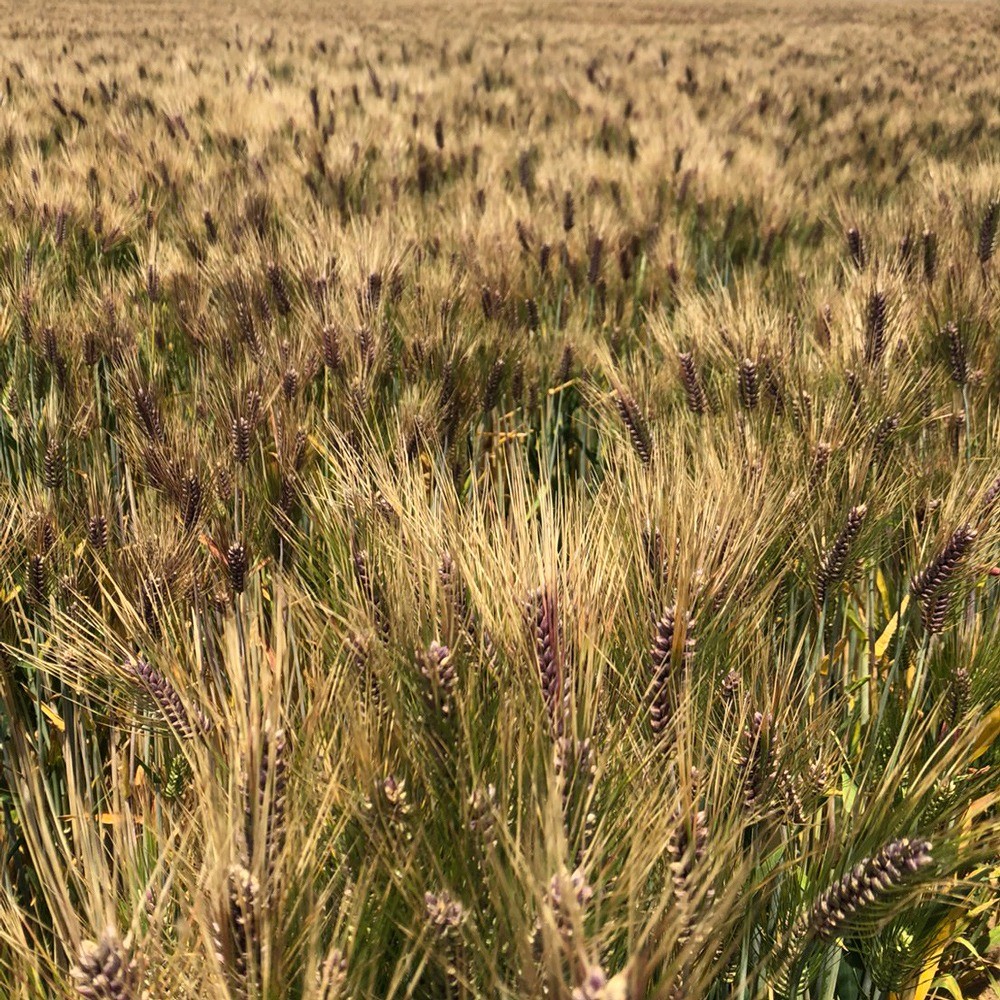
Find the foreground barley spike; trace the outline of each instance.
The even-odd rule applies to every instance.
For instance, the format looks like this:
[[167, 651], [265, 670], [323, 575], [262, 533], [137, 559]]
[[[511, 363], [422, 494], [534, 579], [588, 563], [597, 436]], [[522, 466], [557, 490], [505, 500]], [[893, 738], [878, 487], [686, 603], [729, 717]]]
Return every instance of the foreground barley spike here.
[[743, 752], [737, 765], [743, 776], [744, 806], [751, 811], [756, 810], [761, 800], [775, 784], [778, 775], [777, 762], [780, 752], [780, 743], [774, 728], [772, 715], [755, 712], [743, 734]]
[[257, 918], [260, 892], [257, 879], [242, 865], [232, 865], [227, 874], [221, 909], [213, 919], [212, 934], [216, 957], [221, 970], [239, 995], [257, 995], [257, 990], [250, 984], [250, 977], [256, 977], [260, 962], [260, 943], [257, 927]]
[[484, 845], [488, 846], [495, 846], [498, 842], [496, 830], [496, 813], [497, 809], [495, 785], [491, 784], [477, 786], [467, 801], [469, 816], [468, 827], [478, 835]]
[[240, 465], [246, 465], [250, 457], [251, 436], [252, 430], [250, 422], [244, 417], [240, 416], [233, 419], [230, 430], [233, 461]]
[[667, 853], [671, 860], [669, 865], [675, 898], [685, 904], [690, 900], [691, 878], [697, 864], [703, 860], [706, 850], [709, 834], [706, 811], [699, 808], [699, 778], [697, 770], [692, 769], [690, 788], [682, 790], [683, 801], [678, 803], [673, 814], [674, 823], [667, 844]]
[[969, 380], [969, 374], [968, 363], [965, 349], [958, 326], [953, 322], [948, 322], [945, 327], [943, 333], [947, 340], [949, 353], [950, 371], [952, 379], [959, 388], [966, 386]]
[[846, 235], [848, 247], [852, 260], [856, 268], [860, 271], [864, 270], [867, 261], [866, 252], [864, 241], [858, 229], [853, 227], [848, 230]]
[[530, 331], [535, 332], [540, 329], [540, 318], [537, 303], [534, 298], [529, 297], [525, 301], [525, 307], [527, 327]]
[[898, 428], [901, 419], [897, 413], [883, 418], [873, 431], [872, 439], [873, 443], [872, 448], [873, 453], [876, 458], [883, 458], [885, 450], [891, 436]]
[[168, 679], [143, 659], [136, 659], [126, 664], [126, 669], [146, 690], [168, 724], [181, 739], [192, 739], [198, 730], [205, 732], [209, 727], [208, 720], [198, 711], [197, 726], [193, 725], [191, 719], [178, 693]]
[[981, 502], [981, 512], [984, 517], [988, 515], [992, 510], [993, 506], [1000, 500], [1000, 476], [986, 489]]
[[978, 533], [967, 522], [956, 529], [944, 547], [931, 561], [928, 565], [911, 579], [911, 592], [916, 599], [923, 599], [934, 594], [949, 582], [959, 564], [967, 554]]
[[325, 366], [335, 374], [341, 370], [343, 361], [340, 342], [340, 335], [337, 327], [328, 325], [324, 327], [321, 333], [322, 352]]
[[45, 557], [36, 553], [30, 557], [28, 567], [28, 595], [31, 603], [40, 607], [45, 603], [47, 594], [47, 584], [46, 561]]
[[553, 735], [556, 739], [562, 735], [564, 722], [563, 707], [565, 684], [561, 629], [558, 618], [558, 609], [555, 597], [548, 589], [539, 589], [533, 596], [529, 605], [529, 612], [533, 618], [533, 625], [536, 661], [542, 687], [543, 699]]
[[970, 674], [967, 668], [963, 666], [955, 669], [949, 687], [949, 717], [948, 726], [949, 730], [955, 729], [960, 723], [969, 707], [971, 692], [971, 681]]
[[587, 280], [591, 286], [596, 285], [600, 276], [604, 244], [603, 240], [600, 236], [596, 236], [592, 242], [590, 251]]
[[[284, 729], [272, 730], [266, 727], [262, 735], [257, 785], [257, 815], [262, 816], [266, 811], [266, 825], [264, 837], [264, 854], [268, 875], [273, 874], [278, 856], [283, 848], [287, 831], [286, 816], [287, 786], [288, 780], [287, 741]], [[247, 842], [249, 854], [252, 858], [254, 841], [253, 812], [251, 803], [247, 801]], [[269, 892], [273, 887], [273, 880], [269, 878], [267, 888]], [[268, 787], [270, 783], [270, 798], [268, 798]]]
[[108, 541], [108, 525], [107, 518], [102, 514], [99, 513], [92, 516], [88, 522], [88, 540], [91, 546], [96, 550], [101, 551], [107, 547]]
[[425, 652], [421, 653], [418, 658], [420, 670], [428, 685], [427, 697], [431, 707], [446, 717], [452, 714], [456, 675], [450, 648], [433, 640]]
[[139, 971], [132, 961], [128, 939], [123, 943], [113, 925], [103, 931], [98, 941], [84, 941], [81, 945], [77, 960], [70, 973], [77, 994], [89, 1000], [131, 1000], [139, 995]]
[[229, 546], [226, 556], [226, 566], [229, 577], [230, 585], [235, 594], [242, 594], [245, 589], [248, 566], [248, 555], [246, 547], [241, 541], [237, 540]]
[[563, 203], [563, 229], [567, 234], [574, 228], [575, 222], [575, 209], [573, 195], [568, 189], [565, 193]]
[[932, 862], [930, 842], [922, 839], [912, 840], [904, 838], [888, 843], [872, 858], [861, 861], [852, 870], [824, 892], [802, 920], [801, 932], [830, 941], [856, 916], [869, 906], [878, 902], [907, 878]]
[[555, 385], [560, 386], [565, 384], [570, 380], [572, 373], [574, 357], [574, 353], [572, 345], [567, 342], [564, 347], [555, 376]]
[[940, 634], [944, 629], [951, 601], [951, 593], [949, 588], [945, 588], [929, 595], [920, 602], [921, 614], [921, 620], [927, 632], [931, 635]]
[[55, 491], [61, 490], [65, 483], [65, 450], [60, 442], [54, 439], [49, 441], [45, 451], [43, 464], [44, 484], [48, 489]]
[[277, 307], [279, 314], [285, 318], [291, 311], [291, 303], [288, 293], [287, 287], [282, 270], [278, 262], [272, 260], [266, 264], [266, 272]]
[[758, 406], [760, 390], [757, 366], [750, 358], [744, 358], [740, 365], [738, 385], [741, 404], [748, 410], [754, 410]]
[[505, 360], [500, 356], [494, 363], [488, 375], [484, 389], [483, 408], [484, 413], [490, 413], [497, 404], [505, 369]]
[[727, 704], [734, 702], [738, 696], [742, 680], [741, 675], [738, 670], [732, 669], [727, 674], [722, 683], [720, 690], [720, 696], [723, 702]]
[[830, 549], [825, 554], [817, 574], [817, 600], [821, 607], [830, 588], [842, 579], [851, 547], [861, 530], [867, 511], [867, 506], [862, 504], [851, 508], [846, 522]]
[[[670, 607], [665, 610], [656, 624], [650, 656], [651, 667], [650, 698], [650, 715], [653, 732], [659, 737], [668, 726], [674, 711], [675, 694], [673, 688], [674, 661], [673, 650], [677, 620], [676, 608]], [[690, 619], [685, 623], [684, 646], [677, 666], [683, 671], [689, 669], [695, 650], [695, 642]]]
[[133, 400], [137, 414], [148, 437], [154, 443], [160, 443], [164, 441], [164, 431], [162, 421], [157, 404], [149, 388], [144, 386], [137, 386], [133, 392]]
[[681, 377], [684, 387], [688, 407], [691, 412], [700, 415], [704, 414], [707, 407], [707, 398], [699, 378], [692, 354], [681, 351], [678, 355]]
[[998, 226], [1000, 222], [1000, 201], [992, 199], [986, 210], [980, 227], [978, 243], [978, 259], [982, 265], [987, 264], [993, 255]]
[[377, 584], [370, 573], [367, 552], [356, 544], [356, 540], [352, 539], [352, 561], [356, 580], [363, 595], [371, 608], [377, 630], [384, 641], [388, 638], [390, 627], [390, 622], [381, 588]]
[[616, 407], [628, 431], [630, 439], [635, 450], [641, 461], [646, 465], [650, 463], [652, 455], [652, 441], [648, 426], [634, 398], [623, 391], [618, 389], [615, 396]]
[[885, 349], [885, 337], [887, 322], [887, 306], [885, 294], [877, 289], [869, 297], [866, 315], [865, 361], [872, 367], [877, 366], [883, 356]]
[[182, 481], [181, 500], [180, 504], [182, 520], [185, 530], [191, 531], [197, 523], [200, 516], [202, 504], [202, 492], [201, 481], [194, 471], [190, 470]]
[[813, 459], [810, 471], [808, 483], [810, 489], [814, 489], [824, 477], [829, 461], [831, 453], [831, 449], [830, 445], [824, 442], [819, 442], [813, 453]]
[[922, 246], [923, 272], [924, 280], [929, 283], [933, 282], [936, 275], [937, 267], [937, 237], [935, 232], [929, 229], [925, 229], [922, 235]]

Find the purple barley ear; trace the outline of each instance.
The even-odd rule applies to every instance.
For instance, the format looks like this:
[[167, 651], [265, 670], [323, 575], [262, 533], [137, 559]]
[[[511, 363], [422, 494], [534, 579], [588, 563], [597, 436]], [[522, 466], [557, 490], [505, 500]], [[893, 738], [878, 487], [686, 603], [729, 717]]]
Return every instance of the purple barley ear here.
[[592, 286], [596, 285], [600, 277], [604, 246], [604, 241], [600, 236], [596, 236], [591, 243], [588, 267], [588, 273], [587, 277], [588, 283]]
[[821, 608], [829, 590], [843, 578], [851, 548], [862, 528], [867, 512], [867, 505], [859, 505], [851, 509], [846, 522], [830, 549], [825, 553], [817, 574], [817, 602]]
[[192, 739], [197, 732], [207, 733], [211, 729], [209, 720], [196, 708], [193, 722], [178, 693], [168, 679], [143, 659], [136, 659], [127, 664], [125, 669], [148, 693], [166, 722], [180, 739]]
[[325, 365], [332, 373], [337, 374], [342, 370], [343, 360], [340, 332], [336, 326], [328, 325], [321, 332], [321, 341], [323, 360]]
[[98, 941], [84, 941], [81, 945], [77, 960], [70, 973], [76, 993], [87, 1000], [132, 1000], [139, 997], [140, 979], [138, 967], [132, 962], [130, 941], [121, 939], [113, 926], [109, 926], [102, 933]]
[[981, 503], [981, 513], [984, 518], [991, 513], [994, 506], [1000, 498], [1000, 476], [991, 483], [984, 494]]
[[133, 402], [137, 416], [147, 436], [152, 443], [163, 443], [165, 436], [162, 420], [157, 403], [150, 388], [144, 385], [136, 385], [133, 390]]
[[929, 635], [939, 634], [944, 630], [951, 602], [951, 594], [949, 589], [945, 588], [932, 594], [920, 602], [921, 621]]
[[742, 681], [740, 673], [735, 669], [729, 671], [722, 683], [720, 690], [720, 695], [721, 699], [724, 704], [731, 704], [735, 702], [738, 696]]
[[266, 273], [279, 314], [283, 317], [288, 316], [291, 311], [291, 304], [283, 272], [278, 262], [270, 261], [266, 266]]
[[866, 315], [865, 348], [865, 360], [872, 368], [878, 365], [884, 354], [886, 343], [885, 337], [887, 324], [887, 303], [885, 293], [879, 290], [875, 290], [870, 295], [868, 301]]
[[465, 623], [468, 619], [468, 605], [464, 588], [459, 571], [450, 552], [446, 549], [442, 555], [438, 571], [439, 580], [458, 621]]
[[567, 694], [561, 628], [559, 620], [557, 600], [549, 589], [538, 589], [528, 602], [528, 613], [532, 621], [537, 669], [540, 677], [544, 702], [553, 738], [558, 739], [563, 733], [566, 710], [565, 698]]
[[706, 851], [709, 835], [706, 811], [699, 809], [699, 788], [697, 771], [692, 770], [690, 787], [682, 790], [683, 801], [678, 803], [673, 812], [673, 824], [667, 843], [667, 853], [671, 860], [669, 865], [675, 898], [683, 903], [690, 899], [691, 879], [697, 864], [703, 860]]
[[872, 452], [875, 460], [880, 460], [885, 456], [888, 443], [899, 426], [900, 418], [897, 413], [886, 417], [877, 425], [872, 434]]
[[925, 229], [921, 236], [923, 275], [925, 282], [932, 283], [936, 277], [937, 269], [937, 235], [933, 230]]
[[572, 374], [574, 357], [574, 353], [572, 345], [567, 342], [564, 346], [559, 365], [555, 374], [555, 385], [560, 386], [565, 385], [570, 379]]
[[240, 416], [233, 419], [230, 430], [231, 445], [233, 460], [239, 465], [246, 465], [250, 457], [252, 429], [250, 421], [246, 417]]
[[289, 367], [284, 372], [282, 376], [281, 385], [282, 395], [286, 401], [291, 401], [295, 396], [298, 391], [300, 380], [299, 370], [294, 367]]
[[246, 836], [248, 855], [253, 857], [255, 838], [255, 814], [258, 823], [266, 815], [264, 826], [264, 859], [267, 876], [264, 894], [269, 895], [276, 889], [276, 876], [277, 860], [284, 846], [287, 831], [286, 814], [288, 775], [288, 744], [284, 730], [265, 727], [262, 736], [259, 767], [255, 784], [256, 803], [252, 803], [249, 791], [245, 803]]
[[828, 466], [830, 457], [832, 450], [829, 444], [821, 442], [816, 445], [813, 454], [813, 458], [810, 470], [808, 484], [811, 490], [815, 489], [824, 477]]
[[227, 873], [221, 905], [212, 920], [212, 934], [215, 953], [220, 969], [234, 991], [240, 996], [257, 995], [256, 979], [260, 968], [261, 946], [258, 931], [258, 920], [260, 891], [257, 879], [242, 865], [232, 865]]
[[352, 539], [352, 560], [356, 581], [371, 610], [376, 628], [383, 641], [388, 641], [391, 625], [384, 595], [381, 588], [372, 575], [366, 550], [357, 545], [356, 540]]
[[31, 604], [40, 608], [47, 602], [48, 579], [46, 559], [43, 555], [36, 553], [29, 558], [28, 569], [28, 598]]
[[653, 445], [648, 426], [642, 413], [634, 398], [620, 389], [615, 396], [615, 403], [622, 420], [628, 431], [631, 442], [635, 451], [644, 465], [649, 465], [651, 460]]
[[234, 593], [240, 594], [244, 592], [246, 584], [246, 576], [248, 569], [248, 555], [245, 545], [237, 539], [229, 546], [226, 556], [226, 564], [230, 585]]
[[499, 356], [494, 363], [486, 379], [483, 396], [483, 414], [488, 414], [494, 409], [498, 402], [505, 369], [505, 360]]
[[497, 806], [496, 799], [496, 788], [492, 783], [476, 788], [468, 799], [469, 817], [468, 825], [470, 829], [480, 837], [483, 844], [489, 847], [495, 846], [498, 842], [496, 827]]
[[528, 297], [525, 301], [525, 315], [527, 328], [534, 333], [540, 329], [540, 319], [537, 302], [534, 298]]
[[575, 223], [575, 206], [572, 193], [568, 189], [565, 193], [563, 201], [563, 226], [564, 232], [568, 234], [574, 227]]
[[911, 592], [919, 601], [930, 597], [947, 584], [953, 577], [959, 565], [971, 549], [973, 543], [977, 536], [977, 532], [968, 522], [956, 529], [942, 550], [933, 558], [929, 564], [911, 579]]
[[993, 256], [997, 232], [1000, 221], [1000, 201], [992, 200], [988, 205], [981, 224], [978, 241], [978, 259], [984, 267]]
[[953, 322], [948, 322], [941, 333], [946, 340], [948, 348], [950, 373], [953, 381], [961, 389], [969, 383], [969, 370], [967, 356], [958, 326]]
[[182, 481], [180, 502], [182, 522], [185, 530], [190, 532], [196, 525], [200, 516], [202, 505], [203, 494], [201, 482], [194, 470], [189, 470]]
[[891, 890], [899, 886], [920, 869], [932, 863], [930, 841], [903, 838], [889, 843], [872, 858], [863, 860], [824, 892], [800, 922], [799, 936], [813, 936], [825, 940], [832, 940], [859, 914], [872, 905], [884, 899]]
[[760, 388], [757, 365], [749, 358], [744, 358], [739, 367], [738, 387], [741, 405], [748, 410], [755, 410], [759, 404]]
[[99, 513], [94, 515], [89, 519], [88, 526], [88, 541], [91, 546], [98, 551], [102, 551], [107, 547], [108, 541], [108, 523], [106, 517]]
[[742, 773], [745, 807], [751, 812], [757, 809], [763, 797], [771, 791], [776, 781], [778, 772], [776, 762], [780, 756], [780, 740], [774, 728], [772, 717], [756, 711], [743, 734], [743, 752], [737, 766]]
[[693, 413], [700, 415], [704, 414], [707, 408], [707, 397], [703, 388], [691, 353], [680, 352], [678, 356], [680, 375], [684, 388], [688, 409]]
[[428, 686], [427, 699], [431, 708], [446, 717], [450, 716], [453, 710], [456, 675], [450, 649], [446, 646], [433, 641], [425, 652], [421, 653], [418, 658], [420, 670]]
[[428, 925], [441, 937], [449, 937], [455, 934], [466, 918], [466, 911], [462, 904], [453, 898], [446, 889], [438, 893], [425, 892], [424, 896], [426, 917]]
[[852, 227], [847, 232], [846, 236], [848, 248], [852, 261], [859, 272], [864, 270], [867, 262], [867, 256], [863, 238], [857, 228]]
[[334, 947], [317, 970], [316, 979], [316, 992], [317, 1000], [337, 1000], [341, 996], [347, 972], [347, 960], [339, 948]]
[[[676, 625], [676, 609], [671, 607], [666, 609], [656, 624], [650, 656], [651, 676], [649, 695], [651, 725], [655, 735], [660, 738], [669, 725], [675, 709], [674, 670], [675, 664], [673, 651]], [[688, 619], [685, 630], [684, 648], [676, 665], [682, 670], [687, 669], [694, 652], [694, 640], [691, 631], [691, 623]]]
[[580, 985], [574, 988], [572, 992], [572, 1000], [608, 1000], [608, 978], [602, 967], [598, 965], [588, 966]]
[[44, 455], [43, 468], [43, 479], [45, 487], [55, 492], [61, 491], [65, 483], [66, 460], [64, 447], [60, 441], [53, 439], [48, 442]]

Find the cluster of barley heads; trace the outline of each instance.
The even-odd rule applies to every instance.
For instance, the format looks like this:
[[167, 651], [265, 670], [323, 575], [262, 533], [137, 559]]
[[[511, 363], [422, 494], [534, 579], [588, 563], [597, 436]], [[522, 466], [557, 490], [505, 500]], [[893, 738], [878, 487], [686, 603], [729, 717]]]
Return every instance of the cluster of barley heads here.
[[544, 8], [536, 20], [373, 8], [346, 25], [301, 2], [293, 19], [248, 4], [238, 24], [208, 10], [112, 17], [96, 0], [85, 31], [69, 7], [11, 13], [0, 65], [0, 994], [21, 1000], [180, 998], [673, 1000], [919, 1000], [981, 997], [995, 974], [1000, 858], [1000, 188], [989, 151], [999, 132], [993, 16], [978, 8], [922, 9], [920, 17], [865, 9], [683, 18], [635, 6]]

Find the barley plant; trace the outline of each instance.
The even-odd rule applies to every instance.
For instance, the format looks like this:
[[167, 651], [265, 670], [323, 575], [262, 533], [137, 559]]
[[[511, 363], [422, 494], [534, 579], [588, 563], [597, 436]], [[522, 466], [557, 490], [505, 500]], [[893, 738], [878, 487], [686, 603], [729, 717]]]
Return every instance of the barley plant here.
[[146, 2], [5, 3], [0, 61], [0, 995], [15, 1000], [517, 998], [564, 1000], [965, 1000], [990, 996], [1000, 973], [1000, 108], [1000, 17], [989, 3], [662, 7], [644, 0], [496, 5]]

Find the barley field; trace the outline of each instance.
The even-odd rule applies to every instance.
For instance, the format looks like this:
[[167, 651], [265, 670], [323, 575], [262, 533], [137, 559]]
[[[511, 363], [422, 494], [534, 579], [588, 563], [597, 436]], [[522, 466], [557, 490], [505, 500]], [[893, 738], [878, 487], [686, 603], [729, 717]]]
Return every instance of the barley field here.
[[1000, 11], [991, 3], [658, 4], [645, 0], [362, 3], [2, 2], [0, 62], [0, 998], [328, 1000], [969, 1000], [994, 996], [1000, 965]]

